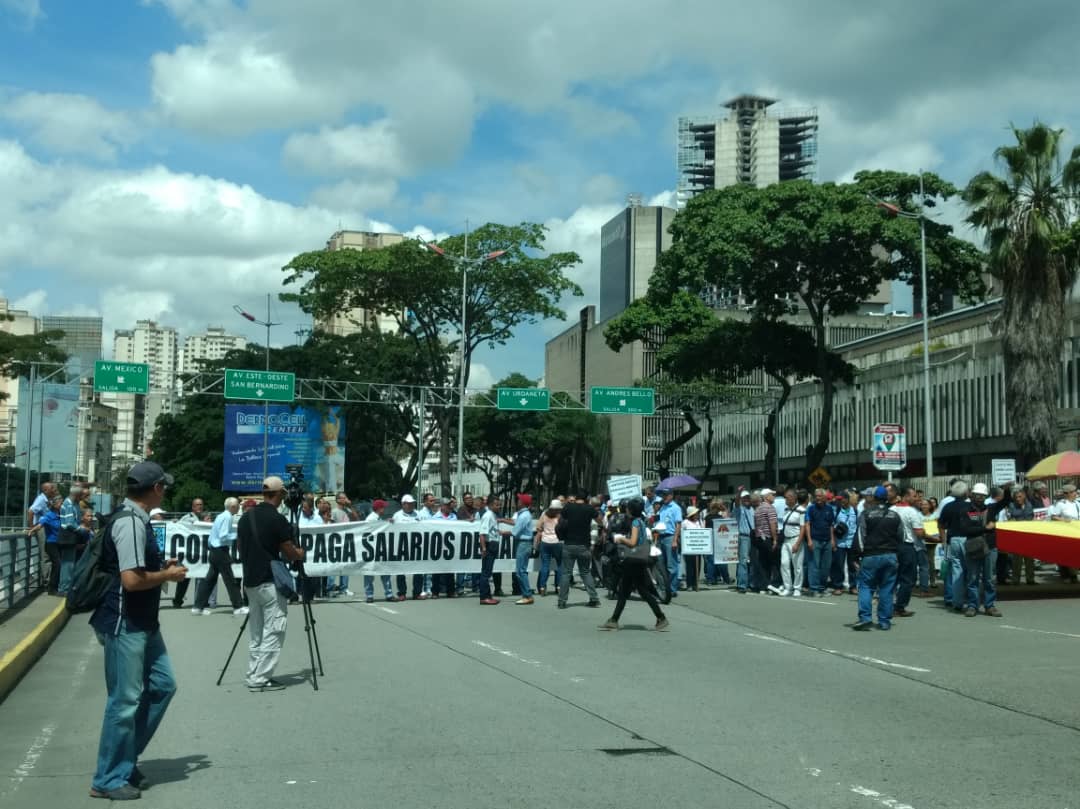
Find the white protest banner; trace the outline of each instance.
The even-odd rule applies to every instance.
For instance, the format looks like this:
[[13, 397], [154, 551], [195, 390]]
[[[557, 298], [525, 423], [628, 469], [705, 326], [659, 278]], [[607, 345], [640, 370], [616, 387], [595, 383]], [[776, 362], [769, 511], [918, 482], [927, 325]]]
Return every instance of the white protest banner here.
[[705, 527], [687, 527], [684, 522], [680, 537], [680, 550], [683, 555], [708, 555], [713, 553], [713, 530]]
[[[481, 566], [479, 523], [462, 521], [428, 521], [415, 523], [359, 522], [302, 527], [299, 533], [299, 544], [306, 552], [305, 571], [309, 577], [345, 575], [386, 575], [422, 573], [479, 573]], [[208, 573], [210, 523], [194, 525], [170, 522], [153, 526], [165, 559], [174, 558], [187, 567], [189, 578], [204, 578]], [[515, 568], [513, 541], [508, 533], [498, 537], [499, 550], [494, 567], [495, 572], [512, 572]], [[239, 550], [234, 545], [232, 552], [234, 575], [241, 575]]]
[[713, 524], [713, 547], [714, 563], [719, 564], [737, 563], [739, 559], [739, 541], [737, 523], [735, 519], [728, 518], [715, 520]]
[[642, 477], [638, 475], [623, 475], [609, 477], [607, 487], [610, 501], [616, 503], [622, 500], [642, 497]]
[[991, 459], [991, 481], [992, 485], [1000, 486], [1012, 482], [1016, 482], [1016, 463], [1014, 459]]

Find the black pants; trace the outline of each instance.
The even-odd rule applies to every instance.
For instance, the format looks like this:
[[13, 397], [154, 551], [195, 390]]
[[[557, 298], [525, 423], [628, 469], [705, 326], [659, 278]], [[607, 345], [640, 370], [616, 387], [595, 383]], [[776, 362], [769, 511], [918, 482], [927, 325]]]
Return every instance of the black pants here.
[[636, 589], [640, 596], [649, 606], [658, 621], [664, 619], [664, 614], [660, 607], [658, 597], [647, 566], [643, 565], [629, 565], [623, 564], [621, 570], [617, 602], [611, 618], [611, 622], [618, 622], [627, 601], [632, 592]]
[[896, 595], [894, 605], [894, 610], [903, 610], [908, 606], [915, 585], [917, 574], [917, 557], [914, 544], [905, 541], [900, 543], [897, 553], [898, 566]]
[[452, 573], [444, 573], [442, 574], [434, 574], [432, 578], [432, 591], [435, 596], [441, 594], [447, 597], [453, 597], [456, 593], [456, 574]]
[[694, 555], [688, 556], [684, 554], [682, 558], [685, 572], [686, 584], [688, 590], [697, 590], [700, 564], [701, 557]]
[[232, 572], [232, 562], [230, 548], [210, 548], [208, 561], [209, 571], [206, 577], [201, 581], [196, 593], [195, 608], [200, 609], [205, 609], [217, 585], [219, 575], [224, 580], [231, 604], [234, 610], [242, 606], [241, 590]]
[[493, 573], [493, 569], [498, 553], [498, 545], [494, 543], [489, 543], [482, 559], [482, 565], [479, 584], [479, 594], [481, 599], [488, 599], [492, 598], [491, 580]]
[[750, 590], [759, 591], [766, 589], [771, 582], [771, 563], [772, 554], [771, 541], [753, 538], [751, 542], [750, 555]]
[[178, 608], [182, 606], [186, 596], [190, 582], [190, 579], [184, 579], [176, 584], [176, 590], [172, 600], [174, 606]]
[[59, 578], [60, 574], [61, 558], [59, 546], [57, 542], [45, 542], [45, 551], [50, 563], [50, 569], [47, 590], [49, 594], [56, 594], [58, 591]]

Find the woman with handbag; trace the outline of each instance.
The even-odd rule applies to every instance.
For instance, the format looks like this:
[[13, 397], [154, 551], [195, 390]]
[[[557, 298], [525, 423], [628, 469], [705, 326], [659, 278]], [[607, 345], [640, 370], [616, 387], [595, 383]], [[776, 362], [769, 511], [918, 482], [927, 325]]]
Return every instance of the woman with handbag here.
[[660, 607], [657, 595], [649, 575], [649, 567], [655, 563], [657, 557], [652, 555], [652, 543], [648, 541], [643, 515], [644, 507], [641, 499], [633, 499], [629, 505], [631, 524], [630, 535], [626, 537], [618, 536], [614, 540], [621, 549], [621, 578], [619, 583], [618, 598], [612, 617], [598, 628], [602, 630], [619, 630], [618, 622], [630, 594], [636, 589], [640, 596], [650, 607], [657, 620], [655, 630], [664, 632], [670, 625]]

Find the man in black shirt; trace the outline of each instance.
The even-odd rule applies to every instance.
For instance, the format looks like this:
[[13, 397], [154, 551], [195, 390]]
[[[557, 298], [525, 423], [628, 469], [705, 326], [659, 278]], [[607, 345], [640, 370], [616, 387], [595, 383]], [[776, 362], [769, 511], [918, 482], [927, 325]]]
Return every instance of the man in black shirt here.
[[243, 567], [243, 578], [249, 602], [249, 617], [250, 649], [246, 683], [252, 693], [285, 688], [271, 677], [279, 659], [287, 624], [287, 596], [275, 586], [272, 563], [282, 556], [289, 560], [302, 561], [305, 552], [294, 544], [292, 526], [279, 510], [285, 496], [285, 485], [281, 477], [271, 476], [263, 481], [263, 502], [248, 511], [241, 517], [237, 529], [237, 541]]
[[598, 509], [588, 504], [586, 493], [580, 492], [576, 500], [564, 505], [557, 532], [564, 544], [563, 553], [563, 569], [559, 587], [558, 608], [566, 609], [570, 582], [576, 562], [590, 599], [588, 606], [599, 608], [600, 604], [591, 570], [591, 531], [593, 523], [601, 526], [601, 519]]
[[890, 630], [893, 615], [894, 595], [898, 571], [897, 551], [904, 540], [903, 525], [899, 515], [889, 507], [887, 489], [879, 485], [874, 491], [872, 503], [867, 505], [860, 519], [860, 529], [857, 534], [852, 551], [860, 561], [858, 577], [858, 620], [852, 627], [857, 631], [866, 631], [872, 627], [873, 591], [878, 591], [878, 627], [883, 630]]

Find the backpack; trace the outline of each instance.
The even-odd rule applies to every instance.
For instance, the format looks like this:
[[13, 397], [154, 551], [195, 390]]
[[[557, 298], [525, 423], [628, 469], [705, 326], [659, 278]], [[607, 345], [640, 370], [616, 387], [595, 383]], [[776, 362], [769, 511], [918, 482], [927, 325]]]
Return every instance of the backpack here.
[[103, 550], [107, 535], [116, 515], [124, 510], [119, 509], [109, 516], [87, 544], [85, 550], [75, 565], [66, 599], [66, 608], [69, 613], [74, 614], [94, 611], [103, 599], [106, 592], [115, 583], [115, 575], [104, 570], [102, 566]]

